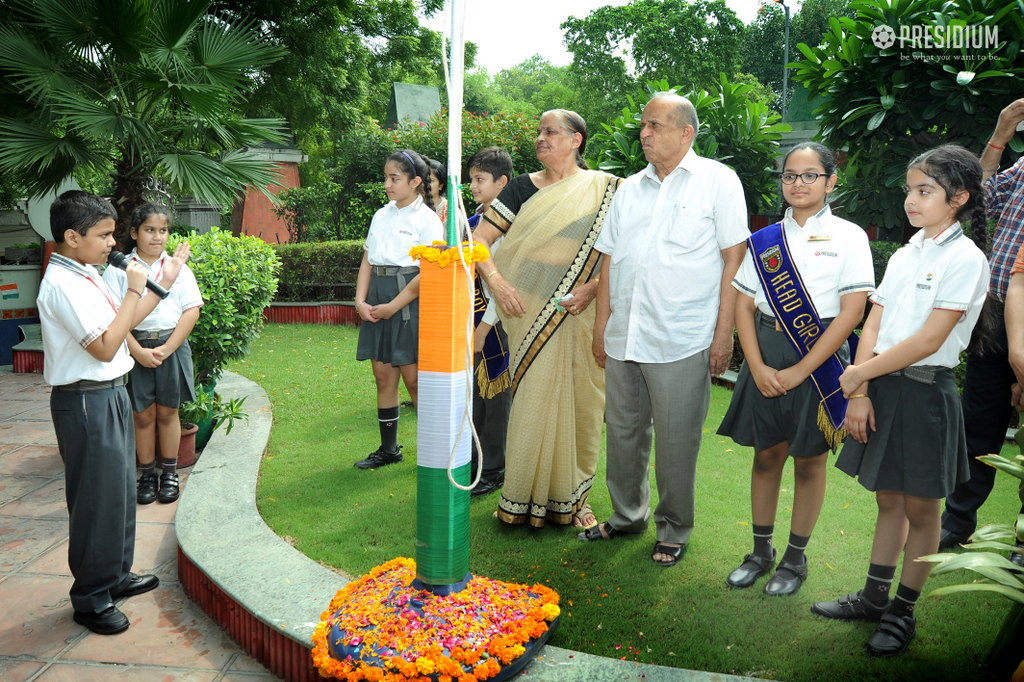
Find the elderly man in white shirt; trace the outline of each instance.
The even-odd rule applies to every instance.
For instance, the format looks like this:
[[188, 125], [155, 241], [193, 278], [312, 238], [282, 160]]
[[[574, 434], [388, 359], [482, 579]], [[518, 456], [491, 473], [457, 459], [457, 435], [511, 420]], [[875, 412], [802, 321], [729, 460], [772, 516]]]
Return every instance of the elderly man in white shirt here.
[[605, 254], [598, 292], [593, 351], [598, 363], [606, 368], [607, 482], [614, 511], [610, 519], [577, 536], [583, 541], [606, 540], [619, 534], [645, 532], [651, 515], [648, 473], [653, 430], [658, 434], [655, 456], [659, 503], [653, 513], [658, 535], [652, 558], [660, 566], [673, 566], [683, 554], [693, 528], [696, 461], [710, 398], [710, 376], [724, 373], [732, 356], [735, 291], [730, 285], [744, 257], [749, 234], [744, 196], [738, 176], [722, 163], [700, 157], [691, 149], [699, 123], [691, 102], [673, 93], [659, 93], [645, 107], [641, 121], [641, 141], [649, 166], [623, 182], [612, 203], [609, 216], [594, 248]]

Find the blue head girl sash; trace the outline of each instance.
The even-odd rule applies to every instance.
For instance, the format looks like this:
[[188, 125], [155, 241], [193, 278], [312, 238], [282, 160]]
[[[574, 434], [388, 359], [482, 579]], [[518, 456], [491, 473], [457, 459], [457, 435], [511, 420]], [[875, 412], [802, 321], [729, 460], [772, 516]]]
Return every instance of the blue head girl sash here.
[[[824, 332], [824, 327], [798, 272], [788, 246], [782, 223], [775, 223], [759, 230], [747, 240], [763, 290], [781, 328], [801, 358], [806, 355]], [[833, 451], [842, 443], [847, 434], [844, 423], [848, 402], [840, 390], [839, 379], [845, 368], [838, 356], [834, 353], [809, 376], [821, 399], [818, 411], [818, 425]], [[857, 336], [852, 333], [849, 339], [851, 358], [855, 357]]]
[[[511, 386], [511, 378], [509, 372], [509, 355], [508, 350], [502, 342], [495, 328], [492, 328], [484, 340], [483, 360], [477, 368], [476, 376], [481, 396], [488, 399], [492, 398]], [[481, 277], [476, 273], [475, 278], [474, 327], [479, 325], [487, 308], [488, 302], [483, 293]], [[468, 219], [471, 228], [475, 228], [481, 218], [479, 212]]]

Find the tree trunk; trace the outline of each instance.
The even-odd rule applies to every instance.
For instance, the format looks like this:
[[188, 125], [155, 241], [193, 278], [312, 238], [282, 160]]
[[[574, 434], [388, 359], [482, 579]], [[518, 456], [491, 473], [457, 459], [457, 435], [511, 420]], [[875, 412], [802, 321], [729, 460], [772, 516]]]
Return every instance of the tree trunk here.
[[115, 237], [119, 249], [126, 251], [130, 250], [130, 222], [133, 211], [140, 205], [145, 202], [144, 194], [148, 175], [144, 172], [142, 160], [138, 156], [126, 151], [120, 160], [116, 163], [113, 175], [114, 183], [114, 190], [112, 202], [118, 214], [115, 231]]

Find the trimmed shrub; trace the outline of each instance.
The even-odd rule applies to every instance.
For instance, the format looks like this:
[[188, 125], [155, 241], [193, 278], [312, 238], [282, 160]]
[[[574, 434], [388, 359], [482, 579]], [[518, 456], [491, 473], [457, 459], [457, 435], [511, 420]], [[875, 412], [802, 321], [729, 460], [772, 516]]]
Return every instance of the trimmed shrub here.
[[900, 243], [884, 241], [873, 241], [869, 243], [872, 254], [875, 278], [875, 287], [879, 286], [884, 276], [888, 263], [889, 258], [901, 247]]
[[194, 274], [203, 297], [204, 305], [190, 337], [196, 384], [218, 379], [227, 363], [244, 357], [248, 352], [250, 344], [258, 337], [263, 325], [263, 309], [273, 300], [277, 290], [280, 262], [270, 245], [256, 237], [247, 235], [237, 237], [214, 226], [209, 233], [199, 235], [194, 232], [184, 237], [171, 234], [167, 247], [170, 253], [183, 238], [191, 244], [192, 253], [188, 264]]
[[272, 246], [282, 264], [276, 302], [310, 302], [352, 300], [359, 268], [363, 257], [363, 240], [351, 240], [316, 243], [286, 244]]

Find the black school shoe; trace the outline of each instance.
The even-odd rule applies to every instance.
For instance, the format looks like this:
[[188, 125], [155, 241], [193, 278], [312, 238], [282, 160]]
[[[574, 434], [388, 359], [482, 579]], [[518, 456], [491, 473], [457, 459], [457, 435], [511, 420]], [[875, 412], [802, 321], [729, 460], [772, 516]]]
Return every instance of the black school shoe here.
[[143, 474], [138, 481], [137, 494], [137, 503], [141, 505], [152, 504], [157, 498], [157, 477], [155, 473], [150, 474]]
[[77, 623], [83, 625], [94, 633], [102, 635], [113, 635], [127, 630], [130, 624], [129, 619], [113, 605], [99, 613], [74, 611], [73, 620]]
[[353, 463], [355, 467], [361, 469], [376, 469], [390, 464], [399, 463], [405, 460], [401, 452], [401, 445], [397, 451], [393, 453], [389, 453], [380, 448], [371, 454], [366, 458]]
[[902, 614], [898, 615], [887, 613], [881, 617], [879, 627], [866, 644], [867, 651], [873, 655], [883, 657], [892, 657], [902, 655], [916, 634], [916, 620], [913, 616]]
[[[1024, 568], [1024, 553], [1020, 552], [1013, 552], [1009, 558], [1010, 561], [1018, 567]], [[1024, 541], [1018, 540], [1015, 547], [1019, 550], [1024, 550]]]
[[[766, 584], [763, 591], [767, 596], [785, 596], [795, 594], [800, 588], [808, 575], [808, 563], [806, 555], [803, 555], [801, 564], [797, 565], [784, 560], [780, 561], [776, 572]], [[783, 568], [795, 576], [791, 578], [784, 577], [779, 573]]]
[[111, 599], [116, 601], [122, 598], [130, 597], [142, 594], [151, 591], [159, 586], [159, 578], [155, 575], [149, 574], [145, 575], [141, 575], [130, 573], [130, 578], [128, 584], [121, 590], [111, 592]]
[[179, 478], [177, 473], [165, 473], [160, 474], [160, 485], [157, 498], [162, 503], [170, 503], [176, 501], [179, 496]]
[[844, 596], [835, 601], [825, 602], [818, 602], [812, 605], [811, 611], [816, 614], [827, 618], [841, 620], [881, 620], [889, 606], [889, 600], [882, 606], [876, 606], [861, 596], [861, 590]]
[[748, 588], [754, 584], [756, 580], [771, 570], [775, 563], [777, 550], [773, 548], [772, 555], [770, 559], [753, 553], [746, 555], [742, 563], [738, 568], [731, 572], [726, 581], [730, 587], [741, 589]]
[[492, 479], [482, 478], [479, 482], [471, 491], [471, 496], [480, 496], [489, 494], [496, 491], [502, 487], [503, 483], [503, 479]]

